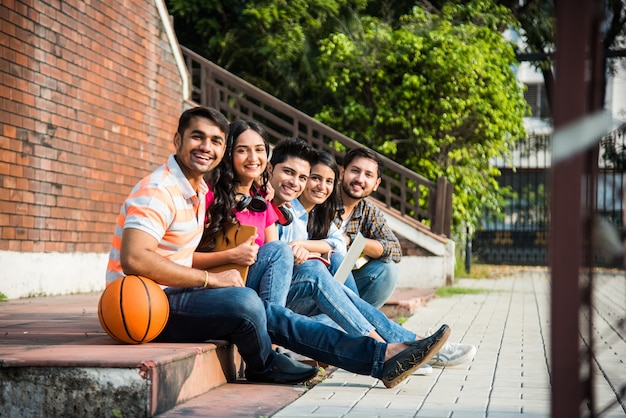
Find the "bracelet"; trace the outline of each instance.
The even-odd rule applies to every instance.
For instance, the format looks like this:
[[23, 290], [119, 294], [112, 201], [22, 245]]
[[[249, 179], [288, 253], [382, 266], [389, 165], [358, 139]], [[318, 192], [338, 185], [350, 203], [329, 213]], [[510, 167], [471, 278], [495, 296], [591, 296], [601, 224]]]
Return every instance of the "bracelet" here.
[[205, 275], [205, 279], [204, 283], [203, 288], [207, 288], [209, 280], [209, 274], [207, 270], [204, 270]]

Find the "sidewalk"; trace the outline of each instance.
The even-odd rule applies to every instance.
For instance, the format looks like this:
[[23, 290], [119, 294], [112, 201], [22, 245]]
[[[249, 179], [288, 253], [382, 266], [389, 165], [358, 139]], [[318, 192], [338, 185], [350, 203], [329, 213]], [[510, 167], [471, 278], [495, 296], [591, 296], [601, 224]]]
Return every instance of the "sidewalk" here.
[[[199, 396], [194, 397], [207, 370], [221, 363], [209, 357], [210, 344], [152, 344], [133, 346], [115, 344], [100, 328], [96, 313], [98, 294], [88, 294], [26, 299], [0, 303], [0, 370], [9, 373], [12, 366], [27, 365], [33, 367], [33, 387], [14, 381], [31, 390], [17, 393], [28, 404], [38, 392], [50, 397], [50, 404], [77, 396], [78, 387], [61, 392], [52, 372], [40, 381], [34, 367], [63, 371], [68, 379], [80, 378], [72, 374], [90, 367], [133, 367], [157, 372], [154, 365], [167, 366], [180, 359], [181, 366], [150, 381], [137, 377], [137, 371], [115, 372], [98, 393], [95, 388], [86, 388], [90, 405], [105, 401], [105, 396], [116, 396], [111, 387], [117, 388], [120, 396], [134, 396], [130, 389], [147, 391], [150, 385], [160, 385], [158, 400], [176, 395], [189, 400], [156, 416], [165, 418], [218, 416], [235, 418], [272, 416], [278, 418], [303, 417], [481, 417], [498, 418], [519, 416], [546, 417], [550, 415], [550, 295], [549, 276], [545, 270], [530, 269], [499, 279], [458, 280], [454, 287], [476, 289], [478, 293], [431, 299], [418, 306], [404, 326], [421, 334], [446, 322], [452, 329], [450, 341], [473, 343], [479, 348], [473, 361], [454, 368], [436, 369], [429, 376], [413, 376], [392, 389], [385, 389], [377, 379], [337, 370], [328, 378], [310, 389], [303, 385], [269, 385], [241, 382], [224, 384]], [[595, 362], [593, 370], [595, 380], [596, 412], [601, 417], [623, 417], [626, 413], [624, 400], [617, 402], [619, 391], [626, 386], [626, 275], [622, 272], [597, 274], [595, 282], [594, 326]], [[7, 411], [1, 405], [0, 418], [20, 416]], [[135, 386], [127, 388], [122, 384], [130, 379]], [[4, 396], [10, 395], [0, 391], [0, 406]], [[610, 403], [607, 412], [599, 412]], [[137, 416], [126, 412], [123, 417]]]
[[[457, 282], [456, 287], [481, 289], [485, 292], [433, 299], [418, 309], [404, 325], [419, 333], [443, 323], [450, 324], [452, 331], [450, 340], [475, 344], [478, 350], [473, 362], [453, 368], [435, 370], [430, 376], [413, 376], [393, 389], [386, 389], [377, 379], [356, 375], [340, 370], [276, 414], [275, 418], [316, 417], [479, 417], [500, 418], [517, 416], [546, 417], [550, 415], [550, 328], [550, 286], [547, 272], [535, 269], [509, 278], [476, 280], [464, 279]], [[597, 276], [595, 298], [598, 302], [595, 320], [596, 338], [596, 364], [594, 368], [597, 405], [597, 413], [611, 401], [615, 404], [602, 417], [623, 417], [626, 412], [623, 399], [618, 405], [616, 392], [626, 385], [626, 334], [624, 328], [618, 329], [618, 320], [626, 318], [626, 280], [623, 274], [603, 274]]]

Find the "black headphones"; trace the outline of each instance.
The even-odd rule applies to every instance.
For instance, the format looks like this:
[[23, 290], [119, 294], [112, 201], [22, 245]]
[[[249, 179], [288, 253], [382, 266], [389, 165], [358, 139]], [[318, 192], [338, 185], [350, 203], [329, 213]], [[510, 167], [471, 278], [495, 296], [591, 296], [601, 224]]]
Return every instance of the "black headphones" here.
[[292, 223], [293, 219], [293, 215], [289, 209], [281, 205], [282, 206], [277, 206], [272, 202], [271, 204], [275, 211], [279, 219], [278, 218], [278, 223], [283, 226], [286, 226]]
[[264, 212], [267, 208], [267, 201], [263, 197], [256, 195], [248, 195], [240, 193], [235, 194], [242, 197], [237, 202], [236, 209], [240, 212], [246, 209], [248, 209], [253, 212]]

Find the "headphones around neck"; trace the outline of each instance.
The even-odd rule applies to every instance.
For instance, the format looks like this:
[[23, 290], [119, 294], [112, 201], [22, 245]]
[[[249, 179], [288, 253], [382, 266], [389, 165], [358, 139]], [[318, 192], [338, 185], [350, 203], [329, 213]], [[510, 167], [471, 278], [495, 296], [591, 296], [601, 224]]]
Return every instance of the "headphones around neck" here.
[[278, 218], [278, 223], [283, 226], [286, 226], [292, 223], [293, 219], [293, 215], [289, 209], [281, 205], [282, 206], [277, 206], [272, 202], [271, 204], [275, 211], [279, 219]]
[[240, 212], [246, 209], [248, 209], [253, 212], [264, 212], [267, 208], [267, 201], [263, 197], [256, 195], [251, 196], [241, 193], [237, 193], [236, 195], [241, 197], [237, 202], [236, 207], [236, 211]]

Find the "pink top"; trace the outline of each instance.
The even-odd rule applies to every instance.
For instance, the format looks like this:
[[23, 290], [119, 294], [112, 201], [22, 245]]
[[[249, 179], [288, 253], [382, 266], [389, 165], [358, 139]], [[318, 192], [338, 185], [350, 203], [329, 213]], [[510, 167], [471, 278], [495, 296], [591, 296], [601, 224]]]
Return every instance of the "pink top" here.
[[[257, 228], [257, 238], [254, 242], [261, 247], [265, 242], [265, 228], [277, 222], [278, 218], [277, 214], [272, 208], [272, 206], [268, 203], [266, 211], [260, 212], [254, 212], [247, 209], [243, 211], [234, 213], [240, 224], [254, 226]], [[206, 196], [207, 212], [208, 214], [208, 208], [214, 199], [214, 193], [209, 189]], [[205, 223], [208, 221], [205, 217]]]
[[279, 219], [272, 207], [268, 203], [267, 209], [262, 212], [254, 212], [247, 209], [243, 211], [235, 213], [236, 217], [241, 224], [245, 225], [256, 226], [258, 235], [255, 242], [261, 247], [265, 242], [265, 228], [275, 223]]

